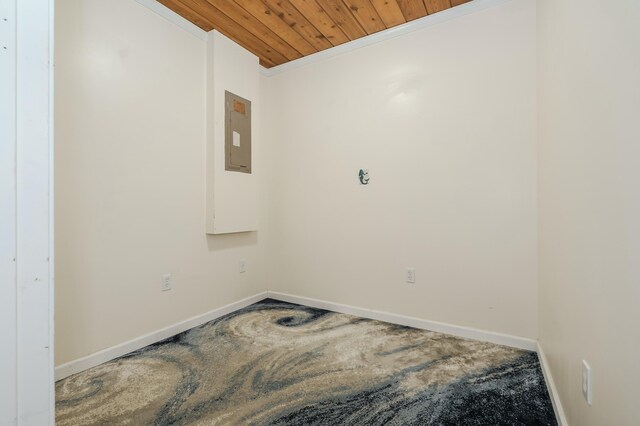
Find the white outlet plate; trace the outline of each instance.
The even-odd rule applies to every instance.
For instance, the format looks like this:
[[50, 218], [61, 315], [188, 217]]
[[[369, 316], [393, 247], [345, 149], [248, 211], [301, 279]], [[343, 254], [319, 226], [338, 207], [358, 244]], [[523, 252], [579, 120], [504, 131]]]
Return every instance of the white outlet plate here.
[[245, 273], [247, 269], [247, 263], [246, 259], [240, 259], [239, 264], [239, 273]]
[[585, 399], [588, 405], [592, 405], [592, 379], [591, 368], [588, 363], [584, 360], [582, 360], [582, 392]]
[[172, 289], [172, 274], [168, 273], [170, 274], [164, 274], [162, 275], [161, 286], [161, 290], [163, 291], [167, 291]]
[[415, 283], [415, 268], [409, 267], [407, 268], [406, 269], [406, 282], [409, 283]]

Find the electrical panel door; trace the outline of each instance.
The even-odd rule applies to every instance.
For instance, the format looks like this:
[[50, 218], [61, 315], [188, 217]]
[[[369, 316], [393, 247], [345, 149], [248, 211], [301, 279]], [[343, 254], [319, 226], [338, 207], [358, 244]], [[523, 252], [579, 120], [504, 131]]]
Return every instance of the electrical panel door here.
[[251, 102], [230, 92], [225, 91], [225, 170], [238, 172], [251, 173], [251, 162], [252, 158], [251, 141]]

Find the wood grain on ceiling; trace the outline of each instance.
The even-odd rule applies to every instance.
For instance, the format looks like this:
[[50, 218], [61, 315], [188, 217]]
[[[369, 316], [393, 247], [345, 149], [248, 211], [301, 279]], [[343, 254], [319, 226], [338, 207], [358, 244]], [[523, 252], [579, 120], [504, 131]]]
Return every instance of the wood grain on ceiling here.
[[472, 0], [157, 0], [157, 1], [206, 31], [217, 30], [253, 53], [260, 58], [260, 64], [268, 68], [342, 44], [467, 2]]

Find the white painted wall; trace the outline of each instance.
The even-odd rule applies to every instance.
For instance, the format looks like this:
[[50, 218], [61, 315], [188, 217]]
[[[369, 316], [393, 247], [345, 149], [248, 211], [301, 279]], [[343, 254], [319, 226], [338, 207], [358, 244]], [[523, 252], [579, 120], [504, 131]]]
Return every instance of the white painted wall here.
[[[538, 0], [539, 87], [540, 311], [540, 342], [546, 354], [570, 425], [584, 426], [613, 425], [628, 426], [640, 424], [638, 404], [640, 373], [637, 356], [640, 351], [640, 175], [640, 1], [558, 0]], [[581, 395], [581, 359], [587, 360], [593, 371], [593, 406], [588, 406]]]
[[[272, 185], [270, 232], [274, 235], [269, 252], [271, 290], [531, 338], [537, 338], [536, 89], [536, 12], [533, 0], [516, 0], [330, 59], [276, 75], [268, 80], [268, 105], [262, 105], [268, 125], [264, 137], [271, 140], [274, 175]], [[357, 178], [359, 168], [371, 169], [371, 184], [360, 187]], [[404, 269], [409, 266], [416, 268], [417, 284], [405, 284]]]
[[[640, 373], [634, 357], [640, 350], [635, 326], [638, 322], [640, 230], [636, 224], [640, 206], [637, 194], [640, 96], [640, 5], [630, 1], [538, 0], [538, 78], [536, 83], [536, 3], [532, 0], [515, 0], [417, 32], [268, 78], [260, 77], [262, 166], [273, 171], [262, 175], [262, 229], [257, 233], [205, 237], [205, 43], [131, 1], [67, 0], [58, 3], [57, 193], [57, 364], [62, 364], [267, 289], [277, 291], [533, 338], [539, 335], [571, 425], [636, 425], [640, 419], [634, 404]], [[594, 369], [594, 404], [590, 408], [581, 398], [579, 360], [586, 359]], [[159, 293], [160, 273], [174, 272], [174, 291]], [[358, 168], [370, 168], [372, 184], [362, 188], [356, 181]], [[417, 267], [417, 284], [404, 284], [404, 267]], [[249, 273], [239, 276], [236, 263], [241, 256], [249, 259]]]
[[[207, 232], [214, 234], [254, 231], [259, 230], [260, 210], [261, 168], [259, 157], [261, 136], [258, 130], [260, 115], [260, 78], [258, 58], [254, 55], [215, 30], [208, 33], [207, 48], [207, 111]], [[251, 105], [252, 161], [252, 173], [243, 173], [225, 170], [225, 91], [229, 91], [250, 101]]]
[[[124, 342], [260, 292], [266, 289], [262, 233], [214, 236], [205, 235], [205, 65], [206, 43], [131, 0], [66, 0], [57, 2], [56, 119], [56, 216], [57, 252], [56, 361], [58, 365]], [[161, 276], [165, 273], [173, 273], [173, 291], [160, 292]], [[248, 272], [239, 275], [238, 262], [241, 257], [248, 260]]]

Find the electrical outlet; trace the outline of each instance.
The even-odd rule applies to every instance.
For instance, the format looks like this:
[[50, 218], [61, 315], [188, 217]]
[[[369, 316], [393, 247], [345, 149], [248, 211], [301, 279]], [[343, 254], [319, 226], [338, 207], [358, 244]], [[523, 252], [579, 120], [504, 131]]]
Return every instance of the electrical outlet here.
[[167, 291], [172, 289], [172, 274], [168, 273], [170, 274], [164, 274], [162, 275], [161, 286], [161, 290], [163, 291]]
[[592, 379], [591, 368], [585, 360], [582, 360], [582, 392], [585, 399], [588, 405], [592, 405]]
[[247, 263], [246, 259], [240, 259], [239, 264], [239, 273], [245, 273], [247, 269]]
[[407, 268], [406, 269], [406, 282], [409, 283], [415, 283], [415, 268], [409, 267]]

